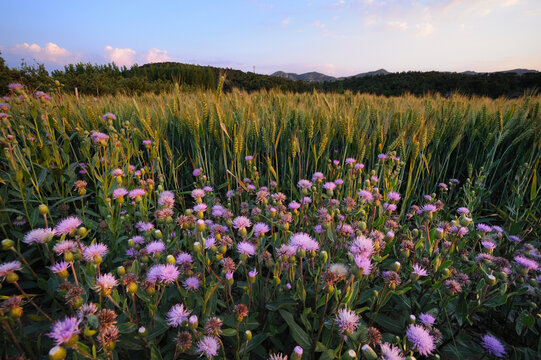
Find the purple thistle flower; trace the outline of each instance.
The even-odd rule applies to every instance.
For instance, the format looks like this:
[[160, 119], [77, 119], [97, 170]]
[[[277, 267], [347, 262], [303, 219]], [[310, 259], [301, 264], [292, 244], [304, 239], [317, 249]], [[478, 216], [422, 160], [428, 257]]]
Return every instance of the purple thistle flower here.
[[254, 158], [254, 157], [250, 155], [246, 155], [248, 156], [245, 156], [245, 161], [246, 161], [248, 162], [253, 160]]
[[144, 189], [137, 188], [130, 191], [129, 190], [129, 195], [130, 199], [136, 199], [137, 197], [141, 197], [145, 196], [146, 192]]
[[330, 191], [334, 190], [336, 188], [336, 184], [333, 182], [326, 182], [323, 186], [324, 189]]
[[336, 320], [337, 325], [338, 323], [340, 333], [344, 336], [350, 335], [352, 333], [358, 328], [359, 324], [359, 319], [358, 315], [354, 312], [350, 310], [346, 309], [341, 309], [338, 313]]
[[112, 288], [118, 285], [118, 282], [112, 274], [108, 273], [107, 273], [100, 276], [96, 279], [96, 285], [94, 289], [103, 293], [107, 295], [109, 294]]
[[67, 252], [75, 252], [78, 248], [77, 243], [71, 240], [64, 240], [54, 245], [53, 250], [54, 250], [56, 254], [61, 255]]
[[529, 270], [537, 270], [539, 266], [537, 262], [526, 257], [522, 256], [514, 256], [514, 261], [516, 264]]
[[135, 235], [137, 236], [133, 236], [130, 240], [132, 240], [135, 244], [139, 245], [143, 245], [145, 241], [144, 237], [139, 235]]
[[403, 360], [405, 359], [401, 352], [399, 348], [392, 345], [388, 343], [385, 343], [381, 344], [381, 350], [382, 360]]
[[144, 222], [142, 221], [138, 221], [135, 226], [140, 232], [144, 232], [152, 230], [154, 227], [155, 226], [151, 223]]
[[362, 170], [364, 168], [364, 164], [360, 163], [356, 163], [354, 167], [355, 170]]
[[79, 218], [75, 217], [70, 217], [63, 219], [61, 222], [56, 225], [54, 232], [59, 235], [68, 234], [69, 234], [74, 230], [78, 228], [82, 223], [82, 222]]
[[255, 255], [256, 251], [256, 249], [254, 245], [246, 241], [243, 241], [237, 244], [237, 250], [239, 253], [248, 257]]
[[118, 199], [118, 198], [126, 196], [128, 193], [128, 192], [125, 188], [121, 187], [122, 188], [118, 188], [113, 191], [113, 197], [114, 199]]
[[60, 262], [55, 264], [50, 267], [51, 271], [56, 274], [60, 273], [66, 270], [70, 267], [70, 263], [63, 261]]
[[173, 192], [169, 191], [164, 191], [160, 194], [158, 202], [160, 206], [164, 207], [171, 208], [174, 206], [175, 200], [175, 196]]
[[170, 309], [167, 315], [167, 324], [174, 327], [182, 326], [182, 323], [187, 321], [190, 314], [191, 314], [191, 310], [185, 309], [183, 304], [176, 304]]
[[493, 241], [487, 240], [483, 240], [481, 243], [483, 247], [490, 250], [494, 250], [497, 246]]
[[342, 179], [339, 178], [335, 180], [334, 183], [338, 186], [342, 185], [344, 182]]
[[292, 210], [298, 210], [301, 206], [302, 205], [295, 201], [293, 201], [288, 204], [288, 208]]
[[240, 229], [249, 227], [252, 225], [250, 221], [247, 217], [243, 216], [237, 216], [233, 221], [233, 225], [235, 228], [240, 230]]
[[200, 356], [204, 356], [209, 359], [211, 359], [218, 354], [219, 344], [215, 337], [211, 336], [205, 336], [198, 342], [197, 347], [197, 352], [200, 353]]
[[21, 263], [17, 260], [9, 262], [5, 263], [4, 263], [0, 265], [0, 278], [2, 278], [2, 279], [10, 273], [16, 271], [18, 271], [22, 269], [22, 267]]
[[349, 248], [349, 251], [354, 255], [360, 254], [366, 257], [369, 257], [373, 255], [374, 251], [374, 244], [372, 240], [373, 239], [368, 238], [363, 235], [359, 235], [361, 236], [357, 236]]
[[289, 244], [298, 250], [311, 251], [317, 251], [319, 248], [319, 243], [307, 234], [300, 232], [302, 233], [297, 233], [293, 235], [292, 236]]
[[164, 284], [169, 284], [177, 280], [180, 274], [180, 273], [177, 267], [173, 264], [166, 264], [161, 268], [161, 272], [159, 275], [159, 280]]
[[312, 181], [319, 181], [317, 180], [321, 181], [325, 178], [324, 177], [323, 173], [319, 172], [315, 172], [312, 177]]
[[435, 320], [434, 316], [428, 313], [420, 313], [418, 317], [419, 317], [419, 321], [426, 326], [433, 326], [435, 322]]
[[421, 207], [421, 211], [427, 213], [432, 213], [437, 211], [437, 209], [436, 205], [432, 204], [426, 204]]
[[461, 207], [457, 209], [457, 213], [461, 215], [468, 215], [470, 211], [465, 207]]
[[383, 209], [391, 213], [397, 210], [397, 205], [395, 204], [384, 203], [383, 205]]
[[263, 236], [270, 230], [267, 224], [263, 223], [256, 223], [254, 226], [254, 235], [259, 236]]
[[369, 203], [373, 201], [373, 197], [372, 193], [366, 190], [360, 190], [358, 194], [362, 199]]
[[165, 250], [165, 245], [162, 241], [156, 240], [158, 241], [153, 241], [148, 244], [147, 244], [145, 248], [148, 253], [154, 255], [158, 255]]
[[198, 289], [200, 285], [200, 280], [196, 277], [192, 276], [187, 278], [186, 278], [183, 284], [183, 285], [186, 290], [190, 290], [194, 291]]
[[521, 240], [518, 236], [514, 235], [510, 235], [509, 237], [509, 241], [510, 240], [517, 243], [520, 242], [521, 242]]
[[368, 275], [371, 273], [372, 267], [371, 260], [368, 258], [360, 254], [359, 254], [354, 257], [355, 264], [361, 271], [362, 269], [362, 275]]
[[194, 189], [191, 194], [192, 198], [196, 199], [195, 200], [203, 198], [205, 195], [205, 191], [202, 189]]
[[476, 225], [477, 230], [484, 232], [490, 232], [492, 231], [492, 227], [483, 223], [480, 223]]
[[387, 194], [389, 202], [390, 201], [399, 201], [401, 198], [400, 194], [396, 192], [390, 192]]
[[380, 160], [384, 160], [388, 158], [388, 155], [381, 153], [382, 154], [378, 154], [378, 159]]
[[417, 351], [422, 355], [431, 355], [435, 348], [434, 339], [426, 329], [421, 326], [412, 324], [408, 328], [406, 332], [409, 341], [413, 344], [413, 348]]
[[352, 158], [347, 158], [345, 161], [346, 164], [351, 165], [356, 163], [356, 159]]
[[492, 231], [493, 231], [499, 234], [503, 233], [503, 229], [499, 226], [496, 225], [492, 226]]
[[303, 189], [308, 189], [312, 187], [312, 182], [311, 182], [308, 180], [302, 179], [298, 181], [297, 186], [298, 188]]
[[414, 264], [412, 273], [418, 276], [427, 276], [428, 274], [426, 270], [417, 264]]
[[293, 246], [285, 244], [282, 244], [276, 251], [278, 257], [283, 258], [283, 257], [288, 258], [295, 255], [296, 253], [296, 248]]
[[106, 113], [102, 116], [102, 120], [105, 121], [109, 119], [114, 120], [116, 120], [116, 116], [112, 113]]
[[178, 254], [176, 258], [176, 263], [179, 265], [190, 264], [193, 262], [193, 258], [191, 254], [183, 252], [182, 252]]
[[52, 326], [51, 332], [46, 335], [52, 338], [57, 346], [69, 341], [72, 337], [80, 332], [78, 328], [79, 324], [79, 320], [75, 317], [67, 317], [63, 320], [59, 320], [55, 322]]
[[197, 168], [193, 170], [192, 175], [195, 177], [197, 177], [201, 175], [201, 169], [199, 168]]
[[38, 243], [42, 244], [51, 239], [55, 234], [54, 230], [50, 228], [38, 228], [33, 230], [32, 230], [25, 235], [23, 241], [27, 244]]
[[105, 257], [108, 251], [108, 247], [106, 244], [98, 243], [94, 243], [84, 248], [83, 252], [83, 256], [86, 261], [94, 261], [98, 255], [101, 258]]
[[501, 342], [495, 337], [491, 335], [487, 334], [486, 334], [482, 336], [482, 340], [481, 344], [490, 355], [493, 355], [500, 358], [503, 358], [506, 354], [505, 348]]

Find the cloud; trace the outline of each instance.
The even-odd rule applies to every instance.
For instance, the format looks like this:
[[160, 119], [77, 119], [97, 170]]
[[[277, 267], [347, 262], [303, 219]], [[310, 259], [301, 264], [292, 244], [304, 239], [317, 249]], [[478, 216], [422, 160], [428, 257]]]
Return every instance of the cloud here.
[[59, 64], [63, 65], [68, 63], [77, 61], [79, 57], [77, 55], [73, 54], [66, 49], [61, 47], [54, 43], [49, 42], [43, 47], [35, 43], [30, 45], [29, 43], [17, 44], [8, 50], [8, 52], [15, 55], [28, 56], [32, 56], [35, 60], [43, 62]]
[[314, 21], [313, 24], [314, 26], [322, 29], [325, 28], [326, 25], [320, 21], [318, 20]]
[[390, 28], [397, 29], [402, 31], [406, 31], [408, 29], [408, 25], [407, 22], [395, 21], [389, 21], [386, 25]]
[[161, 50], [156, 48], [152, 48], [146, 53], [145, 58], [145, 62], [148, 63], [166, 62], [171, 61], [171, 57], [167, 55], [167, 51], [165, 50]]
[[421, 24], [416, 24], [416, 29], [418, 30], [417, 35], [417, 37], [422, 38], [427, 37], [433, 33], [434, 32], [434, 28], [432, 24], [430, 23], [423, 23]]
[[104, 56], [107, 61], [112, 62], [119, 66], [129, 66], [134, 64], [136, 59], [136, 51], [129, 48], [114, 48], [110, 46], [106, 46], [104, 50], [105, 52]]
[[284, 25], [288, 25], [290, 22], [291, 21], [290, 18], [286, 18], [282, 20], [281, 19], [281, 24]]

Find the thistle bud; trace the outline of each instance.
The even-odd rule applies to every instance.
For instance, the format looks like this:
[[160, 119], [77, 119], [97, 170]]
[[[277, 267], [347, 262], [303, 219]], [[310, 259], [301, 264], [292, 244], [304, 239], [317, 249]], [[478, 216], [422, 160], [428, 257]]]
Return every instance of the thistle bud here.
[[411, 313], [407, 319], [407, 323], [410, 324], [414, 324], [416, 320], [416, 317], [412, 314]]
[[67, 354], [66, 349], [61, 346], [56, 346], [52, 348], [51, 348], [49, 352], [49, 359], [52, 360], [64, 360]]
[[353, 349], [349, 349], [349, 350], [345, 352], [341, 359], [346, 360], [355, 360], [357, 359], [357, 355], [355, 351]]
[[299, 346], [296, 346], [293, 351], [292, 355], [291, 356], [291, 360], [301, 360], [303, 353], [303, 348]]
[[492, 286], [494, 286], [496, 284], [497, 280], [495, 276], [493, 275], [488, 275], [486, 279], [488, 284]]
[[369, 360], [377, 360], [378, 358], [378, 357], [374, 350], [367, 344], [366, 344], [362, 346], [361, 350], [364, 358], [365, 358]]
[[9, 272], [6, 276], [5, 278], [8, 284], [9, 283], [14, 283], [18, 281], [19, 280], [19, 276], [14, 272]]
[[322, 264], [325, 264], [327, 262], [328, 258], [328, 253], [324, 250], [320, 252], [320, 257]]
[[202, 249], [201, 243], [199, 242], [195, 242], [193, 245], [194, 252], [199, 253], [201, 253]]
[[6, 239], [2, 240], [2, 249], [7, 251], [12, 249], [14, 245], [14, 241], [10, 239]]
[[250, 330], [246, 330], [245, 333], [245, 337], [246, 341], [250, 341], [252, 338], [252, 332]]
[[49, 212], [49, 210], [47, 206], [43, 204], [42, 204], [40, 205], [39, 206], [39, 213], [42, 215], [47, 215]]
[[117, 274], [120, 276], [124, 276], [126, 273], [126, 268], [125, 270], [124, 266], [118, 266], [117, 269]]
[[402, 265], [398, 262], [394, 262], [391, 266], [391, 270], [396, 271], [394, 272], [398, 272], [400, 270], [401, 266]]
[[196, 225], [197, 223], [197, 229], [200, 233], [201, 232], [205, 230], [205, 223], [202, 219], [198, 219], [200, 220], [197, 220]]
[[135, 282], [130, 282], [127, 286], [127, 292], [131, 294], [133, 294], [137, 292], [138, 286]]
[[176, 260], [174, 257], [175, 256], [169, 255], [167, 255], [166, 260], [168, 264], [175, 264]]

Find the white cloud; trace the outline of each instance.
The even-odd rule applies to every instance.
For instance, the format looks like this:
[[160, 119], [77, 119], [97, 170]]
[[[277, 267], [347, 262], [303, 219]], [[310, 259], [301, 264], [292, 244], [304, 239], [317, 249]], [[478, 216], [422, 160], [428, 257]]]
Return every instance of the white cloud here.
[[119, 66], [128, 66], [133, 65], [136, 61], [135, 62], [136, 56], [136, 52], [129, 48], [114, 48], [110, 46], [106, 46], [104, 50], [105, 54], [104, 56], [107, 61], [112, 62]]
[[519, 0], [507, 0], [502, 3], [502, 7], [507, 7], [515, 5], [518, 1]]
[[70, 62], [74, 62], [78, 60], [78, 56], [74, 55], [66, 49], [61, 47], [54, 43], [49, 42], [43, 47], [35, 43], [30, 45], [29, 43], [17, 44], [8, 51], [9, 53], [24, 56], [30, 56], [38, 61], [50, 63], [62, 64], [66, 64]]
[[322, 29], [325, 28], [325, 24], [318, 20], [317, 20], [313, 22], [313, 25], [317, 27]]
[[291, 21], [290, 18], [286, 18], [282, 20], [281, 19], [281, 24], [284, 25], [288, 25], [290, 22]]
[[391, 28], [396, 29], [403, 31], [405, 31], [408, 29], [408, 25], [407, 22], [395, 21], [389, 21], [387, 24], [387, 26]]
[[434, 32], [434, 28], [432, 24], [430, 23], [424, 23], [420, 24], [416, 24], [416, 28], [418, 31], [416, 36], [422, 38], [427, 37], [433, 33]]
[[145, 62], [148, 63], [166, 62], [171, 61], [171, 57], [168, 55], [166, 50], [161, 50], [156, 48], [152, 48], [146, 53], [145, 58]]

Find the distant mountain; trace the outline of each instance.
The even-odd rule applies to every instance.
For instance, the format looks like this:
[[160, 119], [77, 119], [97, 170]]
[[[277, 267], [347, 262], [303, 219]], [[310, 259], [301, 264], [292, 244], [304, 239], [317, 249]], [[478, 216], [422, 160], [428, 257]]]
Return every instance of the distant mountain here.
[[[350, 77], [361, 77], [372, 76], [383, 75], [387, 75], [391, 73], [384, 69], [379, 69], [379, 70], [368, 72], [358, 74]], [[343, 79], [348, 77], [344, 77], [340, 79]]]
[[317, 72], [310, 72], [301, 74], [291, 73], [286, 73], [282, 71], [278, 71], [270, 75], [272, 76], [279, 77], [287, 79], [297, 81], [316, 82], [333, 81], [337, 78], [330, 76]]
[[[356, 75], [338, 78], [317, 72], [311, 72], [300, 74], [292, 73], [288, 73], [281, 71], [277, 71], [270, 76], [278, 77], [295, 81], [316, 82], [325, 82], [342, 80], [356, 78], [360, 78], [369, 76], [388, 75], [392, 73], [384, 69], [379, 69], [379, 70], [362, 73]], [[513, 73], [519, 75], [530, 73], [540, 73], [536, 70], [524, 69], [511, 69], [513, 70], [500, 71], [491, 73]], [[464, 71], [459, 73], [466, 75], [476, 75], [491, 74], [488, 72]], [[445, 73], [452, 73], [450, 72], [442, 72]]]
[[317, 82], [323, 82], [341, 80], [348, 78], [360, 77], [382, 75], [386, 75], [391, 73], [384, 69], [380, 69], [375, 71], [367, 72], [347, 77], [342, 77], [338, 78], [317, 72], [310, 72], [301, 74], [291, 73], [287, 73], [282, 71], [278, 71], [270, 75], [296, 81]]
[[[519, 76], [528, 73], [538, 73], [540, 72], [536, 70], [524, 69], [514, 69], [510, 70], [494, 72], [492, 73], [513, 73], [519, 75]], [[489, 72], [483, 72], [467, 71], [464, 71], [460, 74], [471, 75], [489, 74]]]

